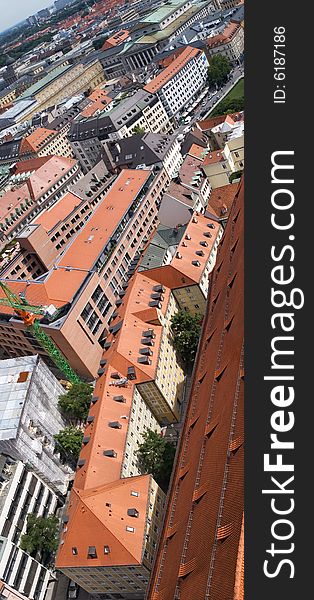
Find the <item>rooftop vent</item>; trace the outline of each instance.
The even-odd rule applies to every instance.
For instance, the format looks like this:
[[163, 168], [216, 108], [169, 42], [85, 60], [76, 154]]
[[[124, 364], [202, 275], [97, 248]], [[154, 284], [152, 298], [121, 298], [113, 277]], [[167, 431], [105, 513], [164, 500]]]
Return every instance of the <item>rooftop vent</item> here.
[[100, 362], [100, 366], [102, 367], [106, 365], [107, 363], [107, 359], [101, 359]]
[[133, 366], [129, 366], [127, 372], [127, 379], [132, 380], [136, 379], [136, 375], [135, 368]]
[[153, 287], [153, 290], [154, 292], [163, 293], [165, 292], [165, 288], [161, 285], [157, 285]]
[[97, 556], [96, 547], [92, 546], [89, 546], [88, 549], [87, 557], [90, 558], [97, 558]]
[[154, 353], [148, 348], [141, 348], [140, 347], [139, 352], [142, 355], [146, 355], [150, 356]]
[[185, 237], [186, 240], [191, 240], [191, 236], [188, 234], [186, 234]]
[[104, 456], [109, 457], [116, 458], [117, 456], [117, 454], [114, 449], [107, 449], [109, 450], [104, 450], [103, 453]]
[[156, 337], [153, 329], [149, 329], [147, 330], [142, 332], [142, 336], [145, 338], [154, 338]]
[[204, 251], [202, 250], [198, 250], [194, 253], [199, 256], [204, 256]]
[[115, 396], [114, 395], [113, 400], [117, 402], [124, 403], [126, 402], [126, 400], [123, 395], [117, 395], [119, 396]]
[[77, 465], [79, 467], [83, 466], [85, 463], [86, 462], [85, 459], [79, 459]]
[[147, 356], [142, 356], [138, 358], [138, 363], [142, 364], [151, 365], [152, 363], [151, 359]]
[[152, 300], [154, 301], [149, 302], [149, 307], [155, 307], [161, 309], [162, 305], [160, 301], [156, 300]]
[[107, 545], [105, 545], [104, 548], [104, 554], [109, 554], [110, 552], [110, 547]]
[[99, 400], [99, 396], [93, 396], [91, 402], [93, 404], [94, 404]]
[[214, 229], [215, 227], [213, 223], [209, 223], [208, 225], [207, 223], [207, 227], [211, 229]]
[[98, 368], [97, 375], [99, 376], [103, 375], [105, 371], [105, 370], [104, 368], [100, 368], [99, 370]]
[[84, 445], [88, 443], [90, 439], [90, 436], [84, 436], [82, 442]]
[[122, 427], [122, 425], [117, 421], [112, 421], [114, 422], [109, 422], [108, 425], [110, 428], [118, 429], [121, 429]]
[[198, 219], [195, 217], [193, 217], [192, 220], [193, 223], [198, 223]]
[[117, 380], [121, 378], [121, 375], [117, 372], [115, 372], [111, 374], [111, 378], [116, 379], [117, 379]]
[[72, 547], [72, 555], [78, 555], [78, 551], [77, 547]]
[[163, 301], [164, 297], [161, 293], [152, 293], [150, 297], [155, 300], [158, 300]]
[[103, 348], [104, 350], [108, 350], [111, 346], [111, 342], [106, 342], [103, 346]]
[[87, 418], [87, 423], [92, 423], [94, 420], [94, 416], [89, 415]]
[[182, 257], [183, 256], [179, 253], [181, 252], [176, 252], [176, 258], [181, 259]]
[[199, 267], [200, 266], [200, 262], [197, 260], [193, 260], [192, 263], [192, 265]]
[[135, 508], [130, 508], [127, 510], [127, 514], [128, 516], [138, 518], [139, 514], [139, 511]]
[[150, 338], [145, 338], [141, 339], [141, 344], [143, 345], [150, 346], [154, 346], [154, 341]]
[[203, 235], [208, 238], [211, 238], [212, 236], [213, 235], [209, 232], [204, 232]]

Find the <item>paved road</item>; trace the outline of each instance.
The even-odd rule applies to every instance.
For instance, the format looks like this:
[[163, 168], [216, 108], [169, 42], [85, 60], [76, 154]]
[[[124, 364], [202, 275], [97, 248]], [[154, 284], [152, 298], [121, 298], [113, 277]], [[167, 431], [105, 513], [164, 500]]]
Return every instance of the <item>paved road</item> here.
[[[222, 97], [226, 95], [239, 79], [243, 77], [244, 73], [244, 68], [242, 64], [239, 68], [238, 65], [231, 73], [229, 79], [223, 87], [216, 91], [214, 95], [209, 98], [204, 106], [200, 104], [196, 107], [195, 107], [194, 111], [189, 113], [192, 118], [189, 124], [184, 124], [179, 126], [176, 130], [177, 133], [183, 133], [187, 127], [192, 128], [193, 124], [197, 121], [201, 119], [206, 117], [211, 110], [219, 103]], [[213, 92], [209, 92], [209, 94], [213, 94]]]

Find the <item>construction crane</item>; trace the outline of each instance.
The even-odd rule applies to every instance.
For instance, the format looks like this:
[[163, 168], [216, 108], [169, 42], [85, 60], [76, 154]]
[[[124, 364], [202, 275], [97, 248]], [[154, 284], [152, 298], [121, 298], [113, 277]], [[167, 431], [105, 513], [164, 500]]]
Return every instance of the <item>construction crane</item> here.
[[66, 359], [47, 334], [43, 331], [38, 319], [40, 317], [55, 318], [61, 309], [56, 309], [53, 305], [47, 306], [34, 306], [29, 304], [21, 292], [18, 297], [7, 285], [0, 281], [0, 286], [7, 298], [0, 298], [0, 306], [10, 306], [14, 311], [23, 321], [25, 325], [49, 356], [59, 370], [65, 374], [70, 383], [80, 383], [81, 379], [79, 377], [71, 367]]

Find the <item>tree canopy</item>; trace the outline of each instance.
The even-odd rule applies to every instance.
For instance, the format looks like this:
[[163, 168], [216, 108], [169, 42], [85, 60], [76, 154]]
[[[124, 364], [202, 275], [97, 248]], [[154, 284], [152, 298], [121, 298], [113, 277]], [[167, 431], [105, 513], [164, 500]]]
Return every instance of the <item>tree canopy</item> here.
[[148, 473], [152, 474], [155, 480], [165, 492], [168, 486], [172, 470], [175, 453], [175, 447], [164, 439], [161, 435], [152, 430], [147, 430], [143, 435], [144, 441], [139, 446], [136, 452], [138, 459], [138, 465], [141, 473]]
[[26, 533], [22, 535], [20, 545], [21, 549], [25, 551], [33, 557], [39, 552], [45, 565], [55, 553], [58, 547], [59, 535], [59, 519], [54, 515], [50, 515], [47, 517], [38, 517], [34, 514], [30, 513], [27, 518]]
[[85, 421], [89, 411], [93, 390], [93, 386], [87, 383], [82, 382], [78, 383], [74, 383], [70, 389], [59, 397], [58, 405], [66, 418], [72, 422]]
[[221, 86], [227, 79], [232, 67], [230, 61], [226, 57], [221, 54], [215, 54], [212, 58], [208, 70], [208, 81], [210, 86], [215, 86], [213, 85]]
[[212, 117], [217, 116], [226, 115], [231, 113], [243, 111], [244, 109], [244, 97], [240, 98], [230, 99], [227, 98], [222, 100], [216, 108], [212, 112], [210, 116]]
[[76, 428], [77, 427], [70, 426], [59, 432], [60, 433], [53, 435], [56, 442], [56, 448], [60, 453], [63, 459], [76, 463], [78, 459], [81, 449], [83, 437], [83, 434], [81, 430]]
[[187, 367], [192, 365], [195, 358], [200, 336], [201, 328], [201, 315], [197, 314], [194, 315], [188, 311], [184, 310], [179, 310], [171, 319], [171, 326], [172, 340], [174, 347]]

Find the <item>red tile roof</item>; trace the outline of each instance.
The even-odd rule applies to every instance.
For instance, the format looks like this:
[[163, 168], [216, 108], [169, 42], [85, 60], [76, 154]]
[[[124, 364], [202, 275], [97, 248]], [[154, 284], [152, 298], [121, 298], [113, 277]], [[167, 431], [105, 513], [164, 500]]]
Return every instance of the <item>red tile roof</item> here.
[[191, 392], [174, 472], [164, 524], [150, 585], [148, 600], [167, 600], [180, 594], [180, 600], [203, 599], [209, 594], [211, 600], [234, 599], [243, 600], [243, 540], [241, 536], [244, 498], [243, 493], [243, 293], [244, 285], [243, 260], [244, 237], [243, 232], [243, 185], [235, 200], [211, 279], [211, 287], [192, 384]]

